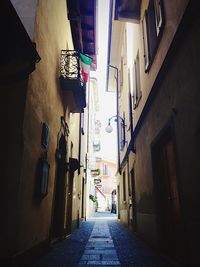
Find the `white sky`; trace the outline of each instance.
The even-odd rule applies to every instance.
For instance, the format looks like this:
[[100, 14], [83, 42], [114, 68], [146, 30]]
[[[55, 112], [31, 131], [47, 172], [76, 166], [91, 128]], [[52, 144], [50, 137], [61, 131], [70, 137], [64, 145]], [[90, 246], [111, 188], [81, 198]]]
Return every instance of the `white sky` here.
[[97, 10], [98, 15], [97, 34], [98, 32], [97, 41], [98, 46], [97, 65], [97, 71], [91, 73], [91, 77], [93, 74], [96, 78], [97, 76], [98, 84], [99, 102], [99, 106], [100, 110], [98, 115], [97, 115], [100, 120], [102, 124], [101, 131], [101, 151], [100, 153], [102, 158], [109, 160], [116, 161], [117, 157], [117, 145], [116, 126], [116, 122], [112, 121], [113, 132], [109, 134], [109, 133], [105, 132], [105, 127], [107, 126], [108, 120], [111, 116], [116, 115], [116, 93], [106, 92], [106, 77], [107, 67], [108, 33], [108, 27], [109, 5], [110, 0], [99, 0], [98, 3], [98, 12]]

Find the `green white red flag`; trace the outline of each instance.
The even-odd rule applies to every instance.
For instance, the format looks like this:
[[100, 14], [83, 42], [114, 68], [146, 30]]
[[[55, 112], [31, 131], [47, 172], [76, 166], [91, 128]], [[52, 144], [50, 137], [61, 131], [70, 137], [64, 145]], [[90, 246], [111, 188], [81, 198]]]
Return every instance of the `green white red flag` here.
[[92, 58], [81, 53], [80, 52], [81, 68], [81, 73], [84, 81], [87, 82], [89, 76], [90, 68], [92, 62]]

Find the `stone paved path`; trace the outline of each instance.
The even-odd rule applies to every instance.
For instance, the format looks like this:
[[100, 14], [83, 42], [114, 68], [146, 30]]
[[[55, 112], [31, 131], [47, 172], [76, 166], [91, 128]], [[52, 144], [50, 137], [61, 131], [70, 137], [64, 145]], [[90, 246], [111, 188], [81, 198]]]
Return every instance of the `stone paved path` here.
[[79, 266], [97, 266], [95, 265], [102, 266], [120, 266], [120, 264], [110, 233], [108, 226], [107, 221], [96, 221], [91, 235], [86, 245], [85, 251], [84, 252], [79, 263]]
[[111, 236], [113, 240], [116, 251], [122, 267], [173, 267], [168, 263], [166, 262], [160, 257], [150, 248], [141, 240], [138, 238], [126, 228], [119, 223], [115, 221], [108, 221], [109, 231], [110, 229]]
[[34, 267], [71, 267], [78, 266], [79, 261], [84, 251], [85, 247], [93, 229], [95, 221], [87, 221], [83, 223], [82, 223], [79, 229], [76, 230], [73, 234], [69, 236], [64, 240], [56, 244], [51, 248], [49, 252], [32, 265]]
[[116, 219], [115, 215], [108, 213], [96, 213], [92, 219], [82, 223], [79, 229], [78, 229], [63, 241], [57, 244], [44, 256], [33, 265], [31, 266], [38, 267], [93, 267], [95, 266], [110, 267], [172, 267], [163, 260], [154, 252], [126, 228], [121, 225]]

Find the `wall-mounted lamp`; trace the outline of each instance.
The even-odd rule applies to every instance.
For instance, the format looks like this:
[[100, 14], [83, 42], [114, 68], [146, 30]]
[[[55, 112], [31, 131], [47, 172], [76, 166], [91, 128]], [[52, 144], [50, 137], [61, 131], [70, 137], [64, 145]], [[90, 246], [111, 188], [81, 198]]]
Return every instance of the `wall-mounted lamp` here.
[[115, 118], [114, 121], [118, 123], [119, 119], [122, 121], [120, 122], [122, 123], [118, 124], [118, 137], [119, 135], [118, 144], [119, 150], [123, 150], [124, 147], [127, 142], [126, 140], [125, 129], [126, 125], [125, 123], [125, 119], [118, 115], [115, 115], [108, 119], [108, 124], [105, 129], [105, 130], [107, 133], [111, 133], [113, 131], [113, 127], [111, 125], [111, 121], [114, 117]]
[[108, 122], [108, 124], [105, 129], [105, 130], [107, 133], [111, 133], [113, 130], [113, 128], [110, 123], [110, 119]]
[[125, 129], [126, 126], [125, 121], [122, 117], [118, 115], [115, 115], [113, 116], [112, 117], [108, 119], [108, 124], [105, 129], [105, 130], [107, 133], [111, 133], [113, 131], [113, 127], [111, 125], [111, 121], [114, 117], [116, 119], [113, 121], [118, 122], [118, 119], [121, 119], [122, 124], [122, 128]]

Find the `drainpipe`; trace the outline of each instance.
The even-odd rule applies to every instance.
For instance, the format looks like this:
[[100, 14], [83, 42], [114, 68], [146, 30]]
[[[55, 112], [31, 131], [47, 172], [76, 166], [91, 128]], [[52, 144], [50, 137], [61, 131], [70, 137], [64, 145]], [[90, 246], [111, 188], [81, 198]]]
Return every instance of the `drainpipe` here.
[[120, 162], [120, 150], [119, 135], [119, 122], [118, 118], [119, 114], [119, 102], [118, 100], [119, 96], [118, 81], [118, 68], [112, 65], [110, 65], [108, 66], [116, 70], [116, 77], [115, 75], [116, 83], [116, 101], [117, 117], [117, 135], [118, 151], [117, 149], [118, 155], [117, 159], [118, 167], [118, 171], [121, 175]]

